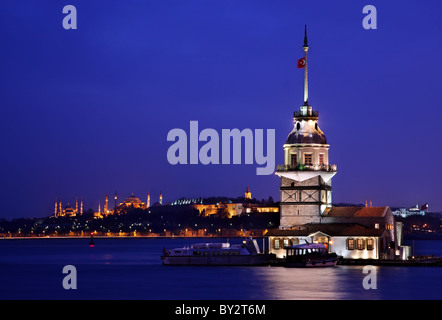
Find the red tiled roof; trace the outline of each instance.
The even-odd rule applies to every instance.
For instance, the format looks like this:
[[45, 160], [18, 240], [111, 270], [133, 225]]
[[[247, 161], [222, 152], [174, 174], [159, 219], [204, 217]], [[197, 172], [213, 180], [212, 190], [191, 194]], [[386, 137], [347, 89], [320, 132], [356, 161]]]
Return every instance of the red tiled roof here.
[[387, 211], [389, 207], [331, 207], [325, 211], [324, 216], [333, 217], [383, 217]]

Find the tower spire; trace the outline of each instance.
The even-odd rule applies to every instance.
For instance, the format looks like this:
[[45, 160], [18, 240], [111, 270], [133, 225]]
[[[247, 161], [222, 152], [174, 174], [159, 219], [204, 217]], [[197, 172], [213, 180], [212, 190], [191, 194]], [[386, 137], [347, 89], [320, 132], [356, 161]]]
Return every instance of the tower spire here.
[[304, 43], [304, 47], [308, 47], [307, 36], [307, 27], [305, 24], [305, 30]]
[[304, 106], [308, 106], [308, 78], [307, 59], [307, 53], [309, 46], [308, 48], [307, 35], [307, 27], [305, 24], [305, 29], [304, 44], [303, 48], [305, 53], [304, 61], [305, 65], [304, 69], [305, 73], [304, 80]]

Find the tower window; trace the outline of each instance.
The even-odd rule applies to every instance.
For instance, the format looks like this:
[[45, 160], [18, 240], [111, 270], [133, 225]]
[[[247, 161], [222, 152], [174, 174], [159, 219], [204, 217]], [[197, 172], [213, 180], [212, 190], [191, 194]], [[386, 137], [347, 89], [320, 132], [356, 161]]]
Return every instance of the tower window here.
[[307, 165], [312, 165], [312, 154], [305, 154], [304, 157], [304, 164]]
[[292, 154], [291, 157], [291, 167], [296, 167], [297, 165], [297, 154]]
[[320, 165], [324, 165], [324, 154], [320, 153], [322, 154], [319, 154], [319, 163]]
[[301, 123], [297, 122], [296, 127], [297, 130], [300, 130], [300, 124]]

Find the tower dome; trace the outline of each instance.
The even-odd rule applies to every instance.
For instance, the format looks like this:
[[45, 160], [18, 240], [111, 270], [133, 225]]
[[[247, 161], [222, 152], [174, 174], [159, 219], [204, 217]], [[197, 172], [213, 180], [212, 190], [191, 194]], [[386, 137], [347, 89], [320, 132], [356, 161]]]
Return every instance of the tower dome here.
[[309, 120], [305, 121], [304, 119], [296, 118], [295, 116], [295, 122], [293, 130], [289, 134], [285, 143], [289, 145], [300, 144], [322, 144], [326, 145], [327, 141], [324, 133], [322, 132], [317, 123], [317, 116], [315, 120]]

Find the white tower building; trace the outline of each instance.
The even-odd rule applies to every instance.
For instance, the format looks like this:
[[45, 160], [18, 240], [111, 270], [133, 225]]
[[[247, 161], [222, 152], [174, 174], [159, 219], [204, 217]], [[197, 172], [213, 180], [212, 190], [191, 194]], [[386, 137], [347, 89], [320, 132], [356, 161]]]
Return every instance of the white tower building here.
[[304, 102], [299, 111], [294, 111], [294, 127], [288, 136], [284, 148], [284, 165], [277, 166], [276, 174], [281, 178], [280, 193], [281, 197], [280, 206], [280, 229], [286, 229], [309, 223], [319, 223], [327, 207], [332, 207], [332, 194], [331, 180], [337, 171], [336, 165], [329, 165], [329, 145], [324, 134], [320, 129], [318, 125], [319, 114], [308, 104], [308, 80], [307, 57], [308, 48], [307, 37], [307, 30], [305, 26], [304, 49], [305, 57], [298, 62], [298, 68], [304, 68]]

